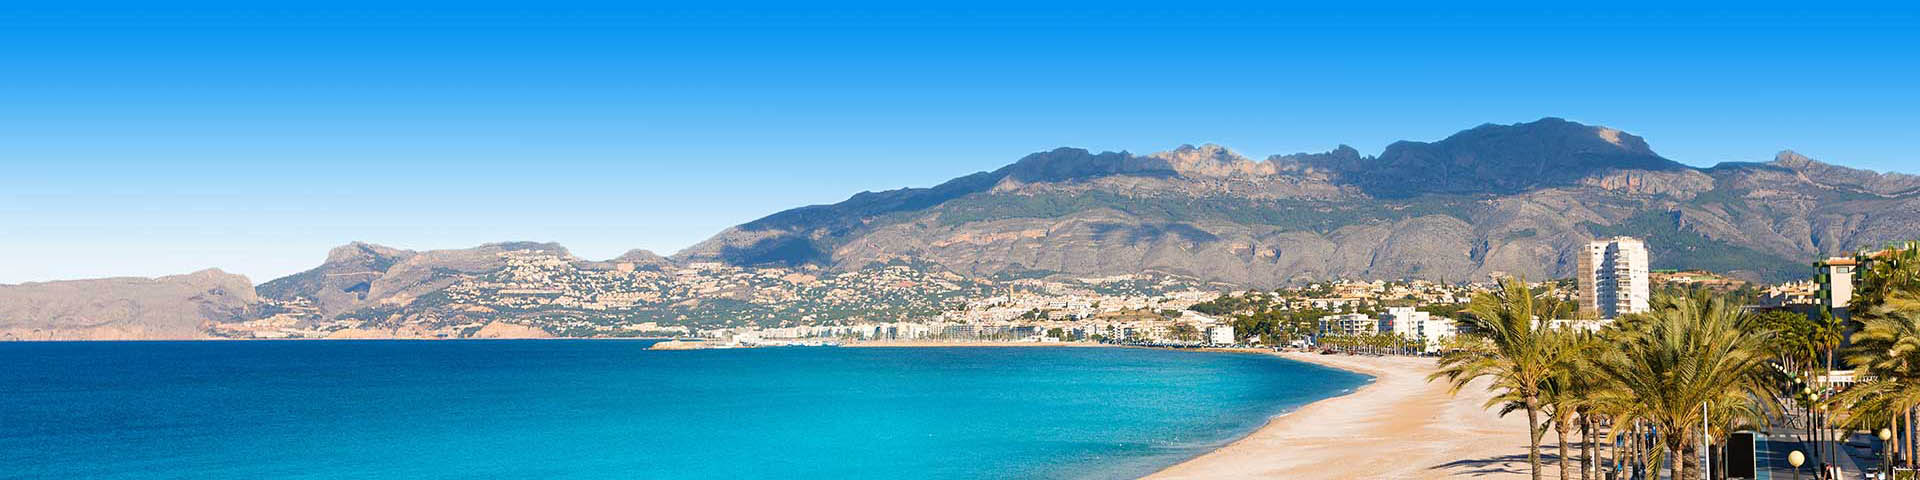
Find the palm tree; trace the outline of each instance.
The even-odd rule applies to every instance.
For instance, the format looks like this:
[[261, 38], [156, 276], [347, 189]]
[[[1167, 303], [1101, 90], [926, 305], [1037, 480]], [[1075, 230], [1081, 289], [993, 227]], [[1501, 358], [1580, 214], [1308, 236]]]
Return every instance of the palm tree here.
[[[1570, 480], [1571, 460], [1567, 438], [1577, 415], [1578, 400], [1574, 398], [1577, 380], [1566, 374], [1565, 369], [1557, 369], [1556, 373], [1546, 382], [1541, 390], [1541, 403], [1548, 421], [1547, 426], [1551, 427], [1555, 433], [1558, 452], [1557, 466], [1560, 480]], [[1502, 409], [1522, 407], [1522, 404]]]
[[1651, 448], [1644, 438], [1648, 421], [1640, 401], [1630, 392], [1624, 390], [1600, 369], [1616, 348], [1642, 332], [1634, 331], [1640, 325], [1631, 317], [1615, 322], [1595, 333], [1591, 340], [1593, 344], [1584, 349], [1580, 364], [1594, 388], [1589, 393], [1590, 412], [1609, 421], [1610, 426], [1601, 439], [1603, 444], [1612, 445], [1624, 438], [1623, 444], [1615, 447], [1609, 463], [1615, 466], [1615, 472], [1625, 472], [1627, 468], [1642, 469], [1649, 465], [1657, 465], [1664, 456], [1660, 450]]
[[[1555, 432], [1559, 458], [1558, 465], [1561, 480], [1570, 480], [1573, 457], [1570, 453], [1568, 438], [1576, 426], [1581, 427], [1583, 460], [1581, 471], [1582, 479], [1588, 478], [1588, 467], [1592, 467], [1591, 418], [1600, 408], [1609, 406], [1596, 395], [1603, 386], [1603, 378], [1597, 378], [1587, 357], [1600, 354], [1604, 346], [1592, 333], [1574, 330], [1552, 330], [1550, 336], [1560, 354], [1561, 360], [1541, 388], [1540, 403], [1548, 423], [1542, 427], [1551, 427]], [[1496, 397], [1503, 402], [1500, 414], [1504, 415], [1524, 408], [1524, 401], [1510, 391]]]
[[1830, 343], [1836, 340], [1841, 326], [1831, 315], [1819, 315], [1819, 319], [1810, 318], [1808, 314], [1785, 311], [1757, 313], [1751, 321], [1760, 328], [1771, 333], [1767, 344], [1776, 372], [1776, 386], [1791, 394], [1775, 396], [1776, 407], [1784, 411], [1804, 411], [1806, 422], [1802, 427], [1807, 439], [1813, 439], [1817, 433], [1814, 415], [1813, 381], [1825, 365]]
[[[1624, 341], [1599, 362], [1597, 369], [1617, 385], [1616, 395], [1629, 396], [1640, 405], [1638, 414], [1658, 432], [1658, 440], [1668, 453], [1674, 478], [1686, 477], [1685, 450], [1696, 434], [1712, 435], [1700, 429], [1703, 414], [1730, 420], [1768, 407], [1761, 399], [1770, 398], [1769, 351], [1766, 344], [1767, 332], [1748, 320], [1739, 308], [1720, 296], [1698, 292], [1688, 295], [1667, 294], [1655, 295], [1650, 313], [1622, 318]], [[1709, 412], [1736, 412], [1716, 416]]]
[[1811, 374], [1814, 365], [1820, 363], [1822, 339], [1821, 325], [1804, 314], [1787, 311], [1760, 312], [1755, 319], [1761, 327], [1775, 333], [1769, 343], [1775, 362], [1781, 370], [1790, 374]]
[[1440, 358], [1438, 371], [1429, 376], [1429, 381], [1445, 378], [1450, 384], [1450, 393], [1456, 393], [1475, 380], [1485, 378], [1492, 380], [1489, 388], [1502, 392], [1488, 403], [1488, 407], [1514, 402], [1528, 414], [1529, 440], [1528, 462], [1533, 480], [1541, 479], [1539, 451], [1544, 432], [1541, 426], [1542, 388], [1568, 356], [1562, 353], [1565, 343], [1556, 340], [1547, 322], [1569, 310], [1564, 303], [1550, 296], [1533, 294], [1524, 281], [1509, 278], [1501, 281], [1498, 289], [1476, 295], [1466, 309], [1475, 333], [1482, 341], [1472, 347], [1449, 352]]
[[[1559, 433], [1563, 447], [1562, 454], [1565, 459], [1564, 438], [1570, 428], [1576, 425], [1580, 428], [1581, 448], [1581, 479], [1588, 479], [1594, 467], [1593, 429], [1595, 417], [1609, 406], [1603, 399], [1602, 392], [1610, 387], [1602, 376], [1598, 375], [1593, 359], [1603, 354], [1610, 344], [1602, 342], [1598, 334], [1582, 331], [1567, 331], [1560, 334], [1570, 361], [1563, 363], [1553, 382], [1556, 386], [1552, 402], [1557, 410], [1568, 414], [1556, 420]], [[1563, 469], [1562, 480], [1568, 478]], [[1564, 424], [1570, 420], [1574, 425]]]
[[1640, 404], [1629, 395], [1619, 393], [1605, 377], [1596, 378], [1604, 388], [1593, 391], [1589, 413], [1608, 420], [1611, 426], [1601, 437], [1601, 445], [1614, 445], [1616, 441], [1624, 437], [1627, 441], [1625, 445], [1615, 447], [1607, 463], [1615, 465], [1617, 471], [1629, 464], [1643, 464], [1652, 462], [1643, 454], [1637, 438], [1633, 435], [1644, 420], [1640, 413]]
[[1834, 370], [1837, 353], [1839, 348], [1846, 339], [1846, 322], [1834, 316], [1830, 309], [1820, 309], [1819, 316], [1816, 324], [1815, 335], [1817, 346], [1824, 356], [1824, 364], [1823, 373], [1829, 373]]

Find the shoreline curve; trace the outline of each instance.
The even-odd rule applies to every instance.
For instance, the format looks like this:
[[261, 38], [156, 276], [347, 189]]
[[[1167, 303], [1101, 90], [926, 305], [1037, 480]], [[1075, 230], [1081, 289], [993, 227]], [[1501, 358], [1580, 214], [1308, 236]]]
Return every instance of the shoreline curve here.
[[[1143, 477], [1151, 480], [1220, 479], [1395, 479], [1428, 478], [1518, 479], [1527, 477], [1525, 418], [1520, 416], [1499, 417], [1496, 412], [1480, 408], [1491, 396], [1480, 381], [1451, 396], [1443, 382], [1427, 383], [1426, 376], [1434, 370], [1434, 359], [1419, 357], [1376, 357], [1264, 351], [1260, 353], [1371, 376], [1371, 382], [1341, 395], [1319, 400], [1272, 417], [1259, 429], [1226, 445]], [[1555, 471], [1550, 461], [1542, 470]]]

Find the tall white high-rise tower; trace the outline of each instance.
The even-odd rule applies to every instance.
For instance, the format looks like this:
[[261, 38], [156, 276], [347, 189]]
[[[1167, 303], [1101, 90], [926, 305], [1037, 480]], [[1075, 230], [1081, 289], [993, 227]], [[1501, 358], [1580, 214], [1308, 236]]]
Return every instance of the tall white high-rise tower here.
[[1625, 314], [1649, 311], [1650, 286], [1648, 277], [1649, 257], [1645, 244], [1639, 239], [1627, 237], [1591, 241], [1578, 256], [1579, 307], [1584, 314], [1609, 319]]

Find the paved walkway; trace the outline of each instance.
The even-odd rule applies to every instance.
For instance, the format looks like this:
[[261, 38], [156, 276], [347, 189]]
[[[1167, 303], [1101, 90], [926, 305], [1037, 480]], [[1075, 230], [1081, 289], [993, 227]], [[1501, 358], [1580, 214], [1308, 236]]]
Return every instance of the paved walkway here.
[[[1757, 460], [1761, 473], [1760, 480], [1788, 480], [1795, 478], [1793, 469], [1787, 461], [1787, 457], [1791, 451], [1798, 450], [1806, 454], [1808, 462], [1800, 468], [1800, 478], [1813, 479], [1820, 461], [1817, 448], [1810, 442], [1804, 442], [1799, 434], [1777, 434], [1759, 439]], [[1848, 446], [1843, 441], [1836, 445], [1831, 442], [1821, 442], [1822, 446], [1837, 448], [1840, 454], [1832, 460], [1842, 469], [1844, 479], [1860, 478], [1866, 467], [1878, 467], [1880, 462], [1874, 455], [1880, 451], [1878, 438], [1874, 438], [1869, 449], [1863, 450]]]

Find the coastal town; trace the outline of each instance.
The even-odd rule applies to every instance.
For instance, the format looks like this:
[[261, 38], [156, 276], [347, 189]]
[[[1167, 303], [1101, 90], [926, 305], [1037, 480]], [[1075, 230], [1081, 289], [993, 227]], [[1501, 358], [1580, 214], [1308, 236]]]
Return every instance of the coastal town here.
[[[261, 319], [212, 325], [214, 335], [232, 338], [356, 338], [373, 328], [389, 329], [401, 337], [444, 338], [531, 336], [679, 339], [661, 348], [728, 348], [910, 341], [1044, 343], [1079, 342], [1199, 346], [1256, 346], [1302, 348], [1324, 345], [1363, 345], [1426, 353], [1442, 351], [1459, 330], [1460, 311], [1474, 295], [1495, 289], [1497, 280], [1447, 283], [1425, 280], [1337, 280], [1271, 289], [1238, 289], [1165, 273], [1083, 277], [1054, 275], [1019, 278], [969, 277], [928, 264], [901, 261], [849, 271], [828, 271], [816, 268], [743, 267], [703, 261], [681, 266], [585, 261], [560, 253], [522, 248], [498, 253], [500, 269], [456, 277], [445, 288], [413, 298], [399, 308], [349, 313], [327, 319], [308, 298], [276, 302]], [[1597, 242], [1598, 249], [1628, 241], [1629, 252], [1613, 254], [1628, 269], [1625, 310], [1611, 311], [1614, 301], [1582, 297], [1588, 316], [1555, 321], [1592, 330], [1615, 314], [1643, 310], [1648, 289], [1656, 286], [1750, 292], [1761, 307], [1818, 306], [1820, 285], [1808, 279], [1764, 287], [1703, 271], [1649, 270], [1645, 246], [1630, 238]], [[1532, 286], [1571, 302], [1582, 291], [1615, 291], [1582, 287], [1573, 280], [1531, 282]], [[1584, 266], [1588, 283], [1599, 281], [1598, 272]], [[1615, 262], [1602, 251], [1595, 262]]]
[[[1204, 344], [1276, 344], [1298, 340], [1298, 329], [1276, 335], [1249, 334], [1244, 324], [1236, 335], [1234, 312], [1220, 306], [1253, 297], [1261, 310], [1314, 312], [1345, 333], [1359, 333], [1360, 319], [1407, 318], [1418, 306], [1454, 309], [1487, 283], [1445, 284], [1428, 281], [1338, 281], [1262, 291], [1233, 291], [1174, 275], [1144, 274], [1097, 277], [970, 278], [927, 265], [902, 262], [843, 272], [785, 268], [750, 268], [711, 263], [643, 268], [630, 264], [595, 265], [549, 252], [523, 250], [501, 252], [502, 269], [462, 278], [436, 293], [412, 299], [405, 307], [411, 316], [351, 314], [325, 319], [307, 298], [278, 302], [264, 319], [215, 325], [217, 335], [244, 338], [324, 338], [396, 321], [419, 337], [461, 338], [503, 321], [563, 337], [683, 337], [713, 341], [712, 345], [750, 346], [812, 341], [944, 340], [963, 341], [1058, 342], [1078, 341]], [[1401, 321], [1400, 333], [1429, 330]]]

